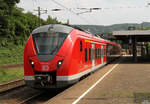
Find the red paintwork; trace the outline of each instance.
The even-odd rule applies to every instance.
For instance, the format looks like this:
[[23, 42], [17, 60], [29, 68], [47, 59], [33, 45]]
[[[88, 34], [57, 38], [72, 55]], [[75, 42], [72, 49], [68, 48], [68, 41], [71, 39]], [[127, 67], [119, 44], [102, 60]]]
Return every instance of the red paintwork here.
[[[73, 29], [64, 42], [60, 49], [56, 55], [51, 61], [43, 62], [42, 62], [37, 58], [35, 48], [33, 42], [32, 36], [31, 34], [26, 44], [24, 52], [24, 75], [27, 76], [34, 76], [34, 70], [42, 72], [50, 72], [56, 70], [57, 74], [57, 76], [68, 76], [76, 74], [84, 71], [92, 67], [92, 50], [91, 51], [91, 61], [89, 61], [85, 62], [85, 53], [84, 49], [87, 48], [89, 49], [90, 48], [92, 49], [92, 44], [95, 44], [95, 48], [100, 48], [101, 50], [102, 44], [98, 44], [89, 42], [85, 42], [85, 40], [88, 40], [94, 42], [106, 44], [102, 46], [105, 51], [107, 46], [105, 45], [108, 43], [115, 45], [119, 45], [116, 43], [115, 43], [93, 36], [90, 34], [85, 33], [75, 29]], [[42, 69], [42, 65], [45, 64], [49, 66], [50, 67], [48, 70], [44, 71]], [[59, 60], [63, 60], [63, 62], [59, 69], [57, 69], [57, 63]], [[97, 65], [101, 64], [102, 59], [95, 59], [95, 65]], [[35, 61], [34, 62], [35, 67], [33, 70], [29, 62], [29, 60]], [[83, 48], [82, 52], [80, 52], [80, 40], [82, 40]], [[104, 62], [106, 62], [107, 61], [106, 56], [105, 54], [103, 57]], [[89, 58], [89, 54], [87, 57]], [[104, 55], [104, 51], [103, 52]]]
[[33, 43], [32, 35], [31, 34], [25, 46], [24, 53], [24, 75], [33, 76], [34, 74], [34, 72], [29, 62], [30, 57], [36, 56], [36, 54]]

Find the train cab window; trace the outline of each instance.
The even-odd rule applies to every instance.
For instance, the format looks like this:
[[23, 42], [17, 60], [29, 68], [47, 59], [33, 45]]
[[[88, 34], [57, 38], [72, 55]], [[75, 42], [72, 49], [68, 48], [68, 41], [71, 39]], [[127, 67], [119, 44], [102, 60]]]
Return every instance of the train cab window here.
[[85, 48], [85, 62], [87, 62], [87, 48]]
[[36, 51], [38, 55], [55, 55], [61, 47], [63, 44], [65, 40], [68, 35], [69, 34], [57, 32], [48, 33], [46, 32], [42, 32], [40, 33], [36, 33], [31, 36], [33, 36], [34, 44]]
[[82, 52], [82, 39], [80, 42], [80, 52]]
[[91, 59], [91, 48], [89, 48], [89, 62]]

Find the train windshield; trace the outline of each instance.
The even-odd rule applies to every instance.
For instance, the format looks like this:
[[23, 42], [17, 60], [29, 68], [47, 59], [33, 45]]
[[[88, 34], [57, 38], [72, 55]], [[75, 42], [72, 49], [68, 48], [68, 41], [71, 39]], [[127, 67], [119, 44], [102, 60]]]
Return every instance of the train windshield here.
[[37, 33], [39, 34], [34, 34], [33, 37], [36, 50], [38, 55], [52, 55], [54, 54], [59, 50], [67, 36], [67, 34], [65, 33]]

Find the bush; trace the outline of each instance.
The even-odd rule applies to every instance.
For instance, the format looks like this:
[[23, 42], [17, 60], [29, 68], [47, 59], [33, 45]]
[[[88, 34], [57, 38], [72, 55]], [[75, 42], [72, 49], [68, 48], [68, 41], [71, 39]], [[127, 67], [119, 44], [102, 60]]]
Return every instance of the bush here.
[[23, 63], [24, 48], [25, 47], [21, 45], [15, 46], [14, 44], [10, 44], [6, 47], [0, 47], [0, 65], [13, 64]]

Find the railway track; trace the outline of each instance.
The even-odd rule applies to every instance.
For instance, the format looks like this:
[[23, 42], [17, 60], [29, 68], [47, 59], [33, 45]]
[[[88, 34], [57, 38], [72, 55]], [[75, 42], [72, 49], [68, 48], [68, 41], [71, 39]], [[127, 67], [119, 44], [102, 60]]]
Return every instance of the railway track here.
[[25, 84], [24, 79], [20, 79], [6, 83], [2, 84], [0, 84], [0, 104], [40, 104], [44, 103], [53, 97], [60, 93], [64, 90], [66, 89], [57, 89], [45, 90], [47, 91], [43, 90], [38, 90], [31, 88], [27, 86], [25, 86]]
[[46, 102], [50, 99], [52, 98], [63, 91], [64, 90], [53, 90], [55, 89], [48, 91], [44, 91], [36, 90], [26, 86], [22, 87], [15, 89], [11, 91], [9, 91], [5, 93], [0, 94], [0, 104], [42, 104]]
[[[12, 81], [5, 83], [0, 84], [0, 104], [12, 103], [15, 104], [28, 104], [29, 101], [33, 99], [37, 99], [35, 98], [43, 93], [43, 92], [36, 90], [35, 90], [31, 88], [27, 88], [29, 87], [25, 86], [25, 82], [23, 77], [22, 79], [20, 79]], [[8, 100], [11, 99], [11, 101]]]
[[0, 68], [14, 68], [19, 67], [23, 67], [23, 66], [22, 62], [21, 64], [14, 64], [4, 65], [0, 65]]
[[43, 94], [45, 92], [41, 92], [37, 93], [33, 95], [32, 96], [27, 98], [24, 100], [17, 103], [18, 104], [27, 104], [34, 99], [35, 99], [39, 96]]
[[26, 85], [25, 84], [23, 77], [22, 79], [20, 79], [12, 81], [6, 83], [0, 84], [0, 93], [13, 89], [18, 87]]
[[42, 91], [37, 90], [30, 88], [26, 86], [21, 86], [23, 87], [18, 87], [12, 90], [6, 91], [2, 93], [0, 93], [0, 104], [31, 104], [27, 102], [30, 102], [28, 101], [33, 102], [30, 100], [39, 99], [35, 97], [37, 97], [43, 93]]

